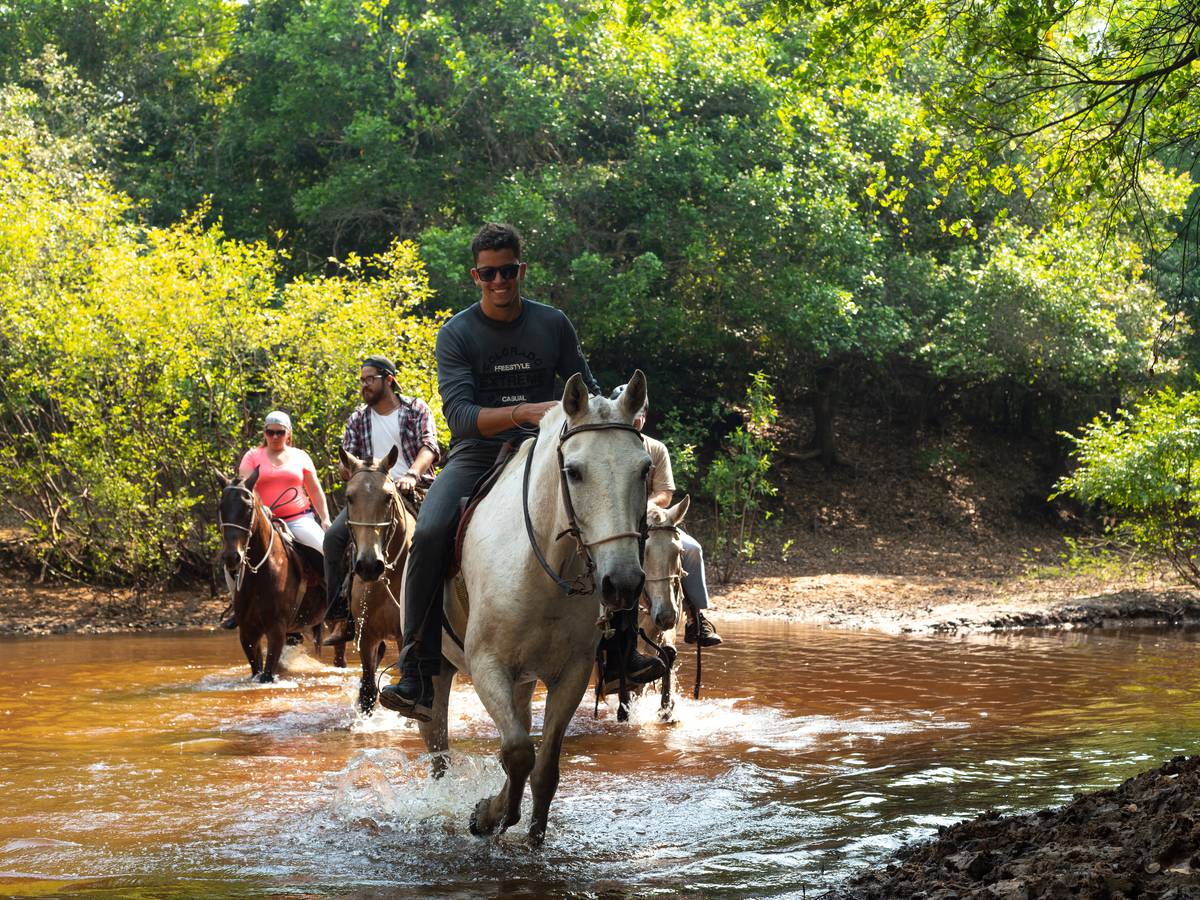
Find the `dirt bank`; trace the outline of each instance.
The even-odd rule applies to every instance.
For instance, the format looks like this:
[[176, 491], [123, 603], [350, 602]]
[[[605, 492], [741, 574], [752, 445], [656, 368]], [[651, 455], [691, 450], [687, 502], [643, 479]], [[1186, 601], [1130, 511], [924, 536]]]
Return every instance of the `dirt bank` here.
[[1200, 757], [1179, 757], [1156, 769], [1131, 778], [1117, 788], [1080, 796], [1060, 809], [1003, 817], [993, 812], [941, 830], [935, 840], [901, 851], [890, 864], [867, 871], [826, 896], [859, 900], [982, 898], [997, 900], [1032, 900], [1045, 897], [1130, 898], [1140, 897], [1173, 900], [1200, 898]]

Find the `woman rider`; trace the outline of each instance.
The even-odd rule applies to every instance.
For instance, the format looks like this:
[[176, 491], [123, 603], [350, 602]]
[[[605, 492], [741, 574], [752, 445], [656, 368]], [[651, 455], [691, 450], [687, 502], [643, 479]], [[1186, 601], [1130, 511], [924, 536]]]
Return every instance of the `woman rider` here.
[[260, 473], [254, 488], [264, 506], [285, 523], [296, 541], [321, 554], [324, 532], [330, 525], [326, 500], [310, 456], [304, 451], [292, 445], [292, 423], [287, 413], [276, 410], [267, 414], [264, 424], [264, 443], [246, 452], [239, 466], [239, 475], [247, 476], [257, 467]]
[[[264, 506], [276, 517], [283, 521], [298, 544], [311, 548], [320, 558], [325, 530], [330, 524], [326, 499], [310, 456], [303, 450], [292, 446], [292, 423], [287, 413], [277, 410], [267, 414], [264, 423], [264, 439], [262, 444], [245, 452], [239, 466], [239, 474], [246, 477], [258, 467], [259, 475], [254, 488]], [[231, 614], [221, 623], [223, 628], [236, 628], [236, 620]], [[232, 581], [227, 571], [226, 578], [232, 595]], [[321, 572], [321, 565], [317, 561], [315, 568]]]

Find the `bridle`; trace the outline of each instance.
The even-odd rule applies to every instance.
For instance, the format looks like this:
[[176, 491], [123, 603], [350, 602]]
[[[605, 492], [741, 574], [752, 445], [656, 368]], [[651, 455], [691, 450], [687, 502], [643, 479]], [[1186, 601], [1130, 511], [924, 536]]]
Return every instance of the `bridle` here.
[[556, 542], [569, 535], [574, 539], [578, 555], [585, 564], [585, 572], [570, 581], [561, 577], [548, 563], [538, 544], [530, 515], [528, 498], [533, 458], [540, 431], [535, 433], [525, 461], [522, 495], [524, 517], [528, 537], [536, 558], [543, 569], [568, 596], [593, 594], [596, 588], [595, 577], [596, 565], [589, 548], [619, 539], [632, 538], [639, 540], [639, 559], [644, 558], [644, 546], [647, 534], [644, 518], [640, 530], [619, 532], [590, 541], [585, 540], [579, 527], [570, 492], [562, 446], [572, 437], [588, 431], [615, 430], [629, 431], [640, 438], [640, 432], [631, 425], [615, 422], [585, 424], [572, 428], [565, 422], [559, 435], [556, 450], [558, 461], [560, 493], [569, 525], [554, 538]]
[[[677, 556], [672, 572], [666, 575], [653, 577], [646, 576], [644, 580], [646, 584], [666, 581], [670, 583], [670, 589], [673, 601], [682, 591], [682, 580], [685, 574], [682, 565], [682, 559]], [[677, 539], [681, 533], [678, 526], [670, 524], [660, 524], [647, 526], [647, 532], [660, 531], [671, 531]]]
[[[368, 528], [378, 531], [386, 530], [381, 539], [385, 554], [398, 530], [404, 521], [404, 514], [400, 506], [402, 502], [395, 490], [385, 491], [388, 495], [391, 510], [393, 514], [388, 521], [380, 522], [364, 522], [347, 519], [347, 525]], [[404, 541], [401, 541], [394, 557], [389, 561], [385, 561], [385, 576], [393, 573], [404, 551]], [[346, 482], [347, 490], [351, 481], [360, 475], [379, 470], [365, 468], [354, 472]], [[383, 473], [386, 480], [388, 474]]]
[[271, 555], [275, 538], [276, 529], [268, 522], [267, 526], [270, 536], [262, 558], [256, 565], [249, 564], [248, 556], [250, 541], [253, 537], [255, 523], [259, 514], [259, 507], [253, 491], [241, 485], [230, 484], [225, 487], [224, 491], [236, 490], [244, 493], [249, 500], [252, 511], [249, 526], [224, 521], [218, 506], [218, 525], [220, 530], [227, 528], [235, 528], [247, 533], [249, 537], [244, 548], [239, 551], [239, 565], [234, 581], [234, 592], [239, 592], [246, 572], [256, 574], [264, 566]]

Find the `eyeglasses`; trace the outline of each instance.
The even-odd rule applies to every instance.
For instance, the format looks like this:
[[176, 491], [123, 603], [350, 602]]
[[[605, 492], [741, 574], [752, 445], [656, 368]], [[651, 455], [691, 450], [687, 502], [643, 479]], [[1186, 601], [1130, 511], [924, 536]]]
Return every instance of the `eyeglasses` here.
[[360, 385], [365, 387], [370, 386], [375, 379], [380, 379], [386, 377], [380, 374], [373, 375], [365, 376], [359, 378]]
[[286, 435], [286, 430], [274, 429], [265, 429], [265, 434], [269, 437], [280, 437]]
[[520, 270], [521, 263], [517, 262], [496, 267], [488, 266], [475, 269], [476, 274], [481, 281], [490, 282], [494, 280], [498, 274], [502, 280], [507, 281], [516, 278]]

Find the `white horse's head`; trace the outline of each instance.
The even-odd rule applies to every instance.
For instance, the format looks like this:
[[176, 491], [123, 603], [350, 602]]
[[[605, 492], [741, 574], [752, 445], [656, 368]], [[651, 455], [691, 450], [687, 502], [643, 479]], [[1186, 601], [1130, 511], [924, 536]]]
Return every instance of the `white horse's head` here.
[[686, 494], [680, 502], [666, 509], [653, 505], [647, 508], [648, 535], [645, 556], [645, 593], [648, 603], [650, 616], [656, 626], [664, 632], [670, 632], [675, 628], [681, 614], [682, 590], [682, 544], [679, 529], [690, 505], [690, 499]]
[[[641, 370], [635, 372], [622, 396], [616, 402], [601, 396], [590, 396], [582, 377], [576, 374], [566, 383], [561, 406], [567, 429], [560, 444], [567, 510], [573, 509], [579, 536], [595, 564], [595, 583], [604, 605], [610, 609], [633, 609], [642, 593], [644, 575], [638, 547], [646, 509], [646, 484], [651, 462], [639, 434], [632, 427], [632, 421], [647, 399], [647, 383]], [[548, 414], [541, 423], [546, 438], [556, 439], [564, 424], [560, 416]]]

